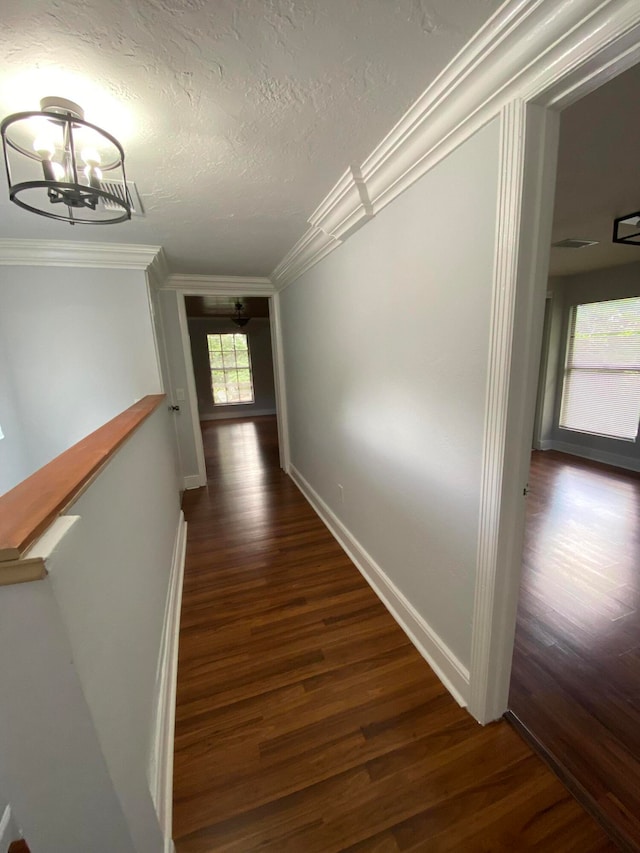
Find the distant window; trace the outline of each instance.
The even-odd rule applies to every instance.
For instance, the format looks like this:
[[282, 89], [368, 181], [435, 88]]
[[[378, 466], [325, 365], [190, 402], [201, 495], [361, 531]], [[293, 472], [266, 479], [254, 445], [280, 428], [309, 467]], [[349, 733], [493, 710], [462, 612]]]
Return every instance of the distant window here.
[[254, 397], [248, 340], [247, 334], [241, 333], [231, 334], [208, 334], [207, 338], [211, 373], [211, 381], [214, 405], [223, 405], [254, 403]]
[[636, 441], [640, 411], [640, 297], [576, 305], [571, 312], [559, 427], [565, 429], [631, 441]]

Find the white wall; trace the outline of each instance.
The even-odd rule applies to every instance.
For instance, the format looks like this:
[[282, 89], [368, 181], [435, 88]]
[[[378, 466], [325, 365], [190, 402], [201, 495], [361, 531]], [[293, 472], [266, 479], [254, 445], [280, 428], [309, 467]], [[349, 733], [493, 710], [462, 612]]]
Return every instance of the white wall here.
[[598, 436], [594, 436], [560, 428], [559, 423], [570, 311], [574, 305], [591, 302], [640, 296], [640, 263], [633, 263], [560, 278], [554, 281], [554, 299], [556, 306], [554, 313], [557, 331], [549, 346], [549, 374], [553, 379], [552, 393], [545, 395], [544, 420], [549, 426], [543, 438], [542, 449], [553, 448], [640, 471], [640, 441], [633, 442]]
[[4, 437], [0, 437], [0, 495], [10, 489], [25, 476], [25, 472], [29, 470], [23, 430], [20, 423], [17, 397], [14, 380], [10, 370], [3, 336], [0, 334], [0, 428]]
[[147, 775], [153, 726], [156, 676], [171, 564], [179, 513], [179, 488], [172, 456], [171, 416], [163, 405], [131, 438], [92, 485], [67, 512], [81, 517], [48, 564], [52, 585], [74, 652], [74, 660], [98, 733], [103, 752], [138, 851], [158, 849], [159, 830], [148, 787]]
[[[493, 264], [499, 157], [499, 126], [495, 119], [435, 168], [340, 247], [281, 293], [281, 302], [292, 463], [464, 666], [470, 661]], [[344, 486], [344, 504], [340, 503], [337, 483]]]
[[73, 662], [73, 655], [49, 581], [0, 587], [0, 749], [0, 784], [11, 805], [14, 818], [23, 831], [33, 853], [131, 853], [134, 849], [121, 806], [114, 790]]
[[260, 414], [275, 414], [276, 408], [270, 325], [268, 318], [253, 318], [241, 331], [248, 335], [254, 392], [254, 404], [222, 406], [214, 406], [211, 384], [211, 375], [206, 334], [227, 333], [239, 330], [229, 320], [210, 318], [189, 318], [188, 323], [200, 418], [227, 418], [248, 417]]
[[146, 394], [158, 392], [161, 388], [150, 314], [145, 273], [141, 271], [44, 267], [2, 266], [0, 270], [0, 335], [4, 345], [6, 370], [13, 388], [12, 415], [0, 417], [0, 425], [13, 419], [21, 425], [22, 450], [11, 440], [0, 453], [16, 452], [15, 458], [22, 462], [2, 471], [0, 486], [5, 491]]
[[34, 853], [160, 853], [165, 848], [147, 780], [156, 703], [156, 676], [172, 558], [179, 517], [179, 501], [169, 412], [162, 405], [119, 451], [67, 513], [81, 516], [47, 562], [49, 577], [43, 581], [0, 589], [0, 787], [7, 795]]

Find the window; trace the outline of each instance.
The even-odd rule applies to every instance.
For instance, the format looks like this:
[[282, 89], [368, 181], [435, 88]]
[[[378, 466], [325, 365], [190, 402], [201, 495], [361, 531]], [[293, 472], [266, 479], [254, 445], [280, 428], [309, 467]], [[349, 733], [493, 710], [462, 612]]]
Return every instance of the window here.
[[640, 297], [574, 305], [571, 313], [559, 427], [566, 429], [613, 438], [636, 441], [640, 412]]
[[230, 334], [208, 334], [207, 338], [211, 373], [211, 381], [214, 405], [224, 405], [254, 402], [254, 398], [248, 339], [247, 335], [243, 333], [234, 333]]

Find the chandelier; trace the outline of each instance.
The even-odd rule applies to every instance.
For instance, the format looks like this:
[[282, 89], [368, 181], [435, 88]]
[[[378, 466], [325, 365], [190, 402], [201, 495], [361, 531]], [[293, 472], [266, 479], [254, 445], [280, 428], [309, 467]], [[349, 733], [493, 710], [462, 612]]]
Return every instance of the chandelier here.
[[640, 245], [640, 210], [614, 219], [613, 238], [613, 242], [635, 245]]
[[231, 318], [232, 322], [241, 328], [245, 326], [248, 323], [250, 318], [245, 315], [244, 310], [244, 304], [240, 301], [236, 301], [234, 305], [235, 311], [235, 316]]
[[67, 222], [72, 225], [79, 223], [106, 224], [125, 221], [131, 218], [131, 199], [127, 189], [123, 148], [111, 134], [84, 120], [84, 110], [76, 104], [60, 97], [50, 97], [40, 100], [41, 111], [16, 113], [5, 118], [0, 125], [10, 200], [25, 210], [50, 218]]

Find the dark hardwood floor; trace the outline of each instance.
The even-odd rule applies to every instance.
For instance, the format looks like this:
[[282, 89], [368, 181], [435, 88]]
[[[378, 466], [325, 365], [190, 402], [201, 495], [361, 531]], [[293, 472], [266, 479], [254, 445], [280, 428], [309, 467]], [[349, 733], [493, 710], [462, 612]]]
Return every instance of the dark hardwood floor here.
[[299, 853], [422, 851], [549, 851], [565, 853], [595, 853], [614, 849], [606, 836], [515, 731], [505, 721], [481, 728], [447, 693], [289, 479], [279, 470], [275, 422], [271, 417], [244, 422], [211, 422], [204, 425], [209, 487], [185, 494], [184, 504], [189, 530], [180, 643], [174, 785], [174, 836], [178, 853], [269, 850]]
[[533, 453], [529, 487], [523, 571], [509, 707], [540, 744], [588, 804], [631, 851], [640, 849], [640, 475], [550, 451]]

